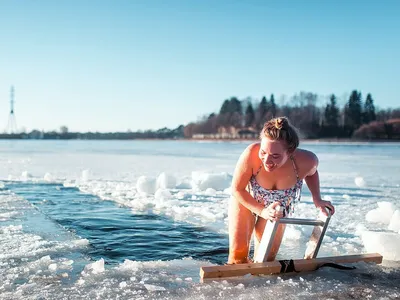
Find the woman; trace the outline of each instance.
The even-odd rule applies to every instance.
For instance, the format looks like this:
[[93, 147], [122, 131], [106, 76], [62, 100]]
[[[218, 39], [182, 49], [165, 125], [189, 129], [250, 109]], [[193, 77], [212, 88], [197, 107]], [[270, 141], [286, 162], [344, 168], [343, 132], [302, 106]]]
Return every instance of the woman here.
[[[309, 151], [298, 148], [299, 138], [295, 128], [291, 125], [286, 117], [279, 117], [266, 122], [260, 136], [261, 142], [252, 144], [245, 149], [238, 161], [234, 174], [232, 184], [232, 196], [229, 209], [229, 253], [228, 264], [247, 263], [252, 261], [248, 258], [251, 238], [254, 231], [254, 244], [255, 254], [262, 236], [267, 220], [275, 221], [287, 215], [293, 210], [295, 202], [300, 200], [303, 179], [311, 192], [313, 201], [316, 207], [326, 214], [325, 207], [330, 208], [332, 215], [335, 209], [330, 202], [321, 200], [318, 170], [317, 172], [318, 160], [315, 154]], [[283, 236], [285, 225], [280, 225], [275, 237], [271, 253], [268, 257], [268, 261], [274, 260]], [[283, 211], [276, 210], [277, 206], [284, 207]]]

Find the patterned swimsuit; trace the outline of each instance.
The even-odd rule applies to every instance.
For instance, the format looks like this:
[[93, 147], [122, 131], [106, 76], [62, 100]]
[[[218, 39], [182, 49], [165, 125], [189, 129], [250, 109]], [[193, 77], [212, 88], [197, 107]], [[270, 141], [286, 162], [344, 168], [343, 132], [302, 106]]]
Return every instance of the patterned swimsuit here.
[[294, 159], [292, 156], [290, 156], [297, 179], [296, 184], [292, 187], [287, 189], [279, 190], [270, 189], [266, 189], [259, 185], [256, 179], [256, 177], [262, 168], [262, 164], [259, 168], [256, 173], [251, 176], [250, 181], [251, 189], [253, 192], [253, 196], [255, 200], [262, 204], [266, 207], [276, 201], [280, 202], [284, 208], [284, 216], [287, 216], [294, 212], [294, 204], [300, 200], [301, 196], [301, 191], [303, 183], [303, 180], [299, 178], [298, 173]]

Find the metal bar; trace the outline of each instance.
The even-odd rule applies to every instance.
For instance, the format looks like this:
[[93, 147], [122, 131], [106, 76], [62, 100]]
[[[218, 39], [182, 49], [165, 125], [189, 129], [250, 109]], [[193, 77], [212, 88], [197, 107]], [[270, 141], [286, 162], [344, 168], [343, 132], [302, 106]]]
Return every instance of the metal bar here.
[[310, 237], [307, 248], [305, 252], [304, 257], [305, 259], [309, 259], [316, 258], [318, 254], [320, 247], [326, 231], [331, 217], [331, 212], [327, 209], [328, 215], [328, 216], [325, 215], [321, 212], [319, 216], [319, 219], [324, 222], [324, 224], [320, 226], [314, 226], [314, 228]]
[[331, 213], [329, 209], [327, 209], [328, 213], [328, 216], [325, 221], [322, 230], [321, 234], [318, 241], [314, 252], [312, 258], [316, 258], [320, 248], [323, 239], [329, 223], [331, 217]]
[[258, 244], [257, 254], [255, 258], [255, 262], [265, 262], [272, 248], [275, 237], [279, 224], [279, 222], [273, 222], [268, 220], [266, 225], [259, 246]]
[[278, 222], [282, 224], [286, 224], [303, 225], [322, 226], [326, 223], [320, 220], [305, 219], [289, 218], [281, 218]]

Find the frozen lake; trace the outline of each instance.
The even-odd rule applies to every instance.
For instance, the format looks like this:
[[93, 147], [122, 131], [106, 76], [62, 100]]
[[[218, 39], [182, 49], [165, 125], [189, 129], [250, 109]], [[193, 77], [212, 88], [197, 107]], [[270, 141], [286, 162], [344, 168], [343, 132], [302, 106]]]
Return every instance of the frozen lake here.
[[[157, 299], [254, 299], [279, 297], [283, 299], [344, 299], [353, 298], [398, 299], [400, 295], [400, 154], [400, 143], [302, 143], [301, 147], [315, 152], [319, 158], [322, 196], [336, 205], [336, 213], [332, 219], [320, 251], [320, 256], [379, 252], [385, 257], [382, 266], [359, 264], [356, 270], [346, 271], [325, 268], [312, 273], [276, 276], [245, 277], [205, 283], [199, 283], [199, 266], [226, 263], [228, 250], [227, 215], [231, 177], [237, 160], [248, 142], [134, 141], [12, 141], [0, 140], [0, 299]], [[302, 258], [311, 229], [298, 226], [288, 227], [278, 259]], [[308, 189], [304, 188], [301, 202], [296, 208], [294, 217], [314, 219], [317, 215]]]

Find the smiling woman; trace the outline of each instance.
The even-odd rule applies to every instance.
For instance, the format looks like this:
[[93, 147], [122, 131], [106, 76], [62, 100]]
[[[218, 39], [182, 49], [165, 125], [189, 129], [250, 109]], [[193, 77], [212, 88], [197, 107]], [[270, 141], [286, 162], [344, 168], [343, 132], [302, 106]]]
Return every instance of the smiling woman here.
[[[299, 138], [296, 130], [285, 117], [279, 117], [266, 122], [260, 136], [261, 142], [252, 144], [246, 148], [240, 157], [236, 167], [232, 183], [232, 196], [229, 209], [229, 236], [230, 246], [228, 263], [245, 263], [250, 261], [249, 254], [251, 236], [254, 231], [254, 255], [256, 255], [258, 245], [264, 231], [267, 220], [275, 221], [288, 215], [294, 208], [294, 204], [300, 200], [303, 179], [305, 180], [311, 192], [314, 204], [326, 214], [325, 207], [328, 207], [334, 214], [334, 208], [330, 202], [321, 200], [319, 178], [317, 170], [318, 160], [315, 154], [309, 151], [298, 148]], [[280, 224], [271, 253], [267, 260], [274, 260], [282, 239], [285, 227]], [[283, 212], [275, 209], [279, 206], [284, 207]]]

